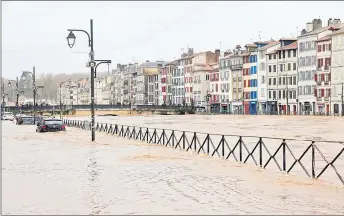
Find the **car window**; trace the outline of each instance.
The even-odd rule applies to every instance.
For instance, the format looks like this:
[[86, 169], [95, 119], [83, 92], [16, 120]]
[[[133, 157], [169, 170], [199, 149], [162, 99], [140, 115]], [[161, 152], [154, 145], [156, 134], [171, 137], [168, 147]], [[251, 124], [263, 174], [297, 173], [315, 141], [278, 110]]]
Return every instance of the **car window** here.
[[49, 125], [54, 124], [62, 124], [62, 121], [60, 120], [45, 120], [45, 124]]

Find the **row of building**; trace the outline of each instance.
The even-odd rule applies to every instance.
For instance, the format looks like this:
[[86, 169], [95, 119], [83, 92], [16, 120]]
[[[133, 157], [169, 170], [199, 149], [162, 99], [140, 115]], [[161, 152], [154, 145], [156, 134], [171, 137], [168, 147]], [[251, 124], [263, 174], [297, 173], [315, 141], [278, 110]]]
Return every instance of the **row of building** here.
[[[95, 86], [95, 100], [97, 104], [165, 105], [192, 105], [222, 112], [253, 114], [287, 113], [294, 114], [310, 114], [317, 113], [322, 114], [343, 112], [344, 54], [344, 26], [339, 19], [329, 19], [324, 26], [319, 18], [309, 22], [297, 38], [281, 38], [277, 40], [260, 41], [242, 46], [238, 45], [234, 49], [223, 51], [218, 49], [214, 51], [196, 52], [191, 48], [179, 58], [172, 61], [159, 61], [153, 62], [147, 61], [142, 64], [135, 63], [127, 65], [117, 64], [117, 68], [108, 77], [96, 79]], [[82, 79], [77, 82], [68, 81], [61, 85], [61, 92], [58, 92], [64, 104], [90, 104], [90, 83], [88, 79]]]

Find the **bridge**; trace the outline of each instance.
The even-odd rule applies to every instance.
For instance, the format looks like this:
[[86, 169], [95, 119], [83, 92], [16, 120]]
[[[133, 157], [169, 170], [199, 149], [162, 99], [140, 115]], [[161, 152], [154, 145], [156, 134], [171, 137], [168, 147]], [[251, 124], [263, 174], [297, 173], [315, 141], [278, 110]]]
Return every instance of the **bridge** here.
[[[111, 114], [115, 115], [130, 114], [142, 114], [144, 113], [149, 114], [172, 115], [178, 114], [181, 115], [188, 113], [189, 114], [195, 114], [194, 107], [187, 106], [169, 105], [116, 105], [100, 104], [95, 106], [95, 111], [96, 115], [100, 115]], [[91, 108], [91, 105], [73, 105], [69, 106], [63, 105], [64, 106], [54, 105], [36, 105], [35, 108], [36, 112], [53, 115], [61, 113], [65, 115], [88, 115]], [[6, 111], [10, 111], [15, 113], [19, 112], [26, 113], [33, 113], [35, 107], [31, 106], [23, 106], [19, 107], [15, 106], [6, 106], [4, 110]]]

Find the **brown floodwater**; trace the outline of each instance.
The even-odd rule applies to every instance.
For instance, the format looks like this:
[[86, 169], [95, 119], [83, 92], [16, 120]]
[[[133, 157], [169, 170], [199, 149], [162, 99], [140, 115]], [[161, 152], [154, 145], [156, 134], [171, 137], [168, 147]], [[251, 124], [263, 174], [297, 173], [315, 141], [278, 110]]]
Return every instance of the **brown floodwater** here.
[[[314, 180], [295, 173], [290, 175], [279, 172], [274, 168], [264, 170], [249, 164], [243, 164], [201, 154], [197, 154], [113, 136], [103, 133], [96, 133], [96, 142], [90, 142], [90, 132], [74, 128], [67, 128], [67, 132], [55, 133], [35, 133], [35, 126], [18, 126], [10, 122], [2, 122], [2, 214], [9, 214], [112, 214], [344, 214], [344, 186], [327, 180]], [[186, 128], [192, 130], [198, 125], [198, 130], [206, 130], [201, 120], [184, 118], [183, 124], [173, 117], [168, 117], [166, 127]], [[139, 125], [143, 123], [140, 117], [114, 117], [118, 119], [101, 119], [105, 121], [113, 121], [125, 123], [132, 122]], [[224, 129], [224, 123], [220, 123], [217, 129], [211, 126], [208, 130], [225, 131], [231, 133], [230, 129]], [[155, 116], [144, 124], [154, 124]], [[160, 121], [159, 127], [164, 126]], [[189, 122], [191, 126], [184, 122]], [[98, 116], [97, 121], [101, 120]]]

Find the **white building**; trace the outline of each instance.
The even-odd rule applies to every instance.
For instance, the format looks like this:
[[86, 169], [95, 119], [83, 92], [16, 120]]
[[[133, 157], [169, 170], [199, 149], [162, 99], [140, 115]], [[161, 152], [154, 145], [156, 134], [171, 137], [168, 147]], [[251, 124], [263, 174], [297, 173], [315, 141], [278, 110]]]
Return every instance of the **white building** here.
[[210, 87], [209, 74], [213, 69], [214, 68], [209, 65], [205, 65], [207, 66], [195, 66], [195, 68], [193, 72], [193, 94], [194, 106], [197, 107], [202, 107], [206, 108], [207, 104], [206, 96], [210, 91]]
[[297, 43], [296, 39], [292, 40], [293, 39], [284, 40], [280, 42], [286, 42], [287, 45], [283, 44], [281, 46], [277, 51], [278, 57], [278, 96], [279, 114], [297, 115], [297, 75], [298, 77], [297, 68]]
[[343, 92], [344, 84], [344, 29], [341, 29], [331, 35], [332, 37], [332, 49], [331, 74], [331, 84], [332, 88], [331, 103], [331, 112], [337, 115], [339, 114], [343, 114], [344, 113], [343, 96], [344, 98]]
[[280, 47], [280, 42], [278, 41], [272, 41], [267, 45], [259, 48], [258, 51], [258, 68], [257, 72], [258, 76], [258, 114], [266, 114], [267, 112], [267, 94], [268, 96], [267, 87], [268, 78], [267, 75], [267, 71], [268, 71], [266, 54], [276, 50], [276, 49]]
[[338, 28], [343, 26], [343, 24], [333, 24], [329, 19], [328, 26], [322, 27], [322, 21], [319, 19], [314, 19], [313, 22], [306, 23], [306, 29], [303, 29], [300, 36], [298, 38], [298, 77], [299, 79], [298, 83], [299, 114], [313, 114], [317, 113], [315, 92], [317, 83], [316, 83], [314, 78], [317, 70], [317, 54], [316, 43], [315, 41], [328, 35], [332, 33], [333, 31], [332, 27]]
[[231, 92], [232, 86], [231, 87], [232, 80], [230, 68], [231, 64], [230, 57], [232, 56], [228, 53], [230, 52], [226, 52], [225, 51], [224, 56], [220, 57], [219, 62], [219, 73], [220, 77], [219, 82], [220, 90], [219, 94], [220, 104], [220, 112], [231, 112], [231, 108], [230, 103], [232, 100], [232, 90]]

